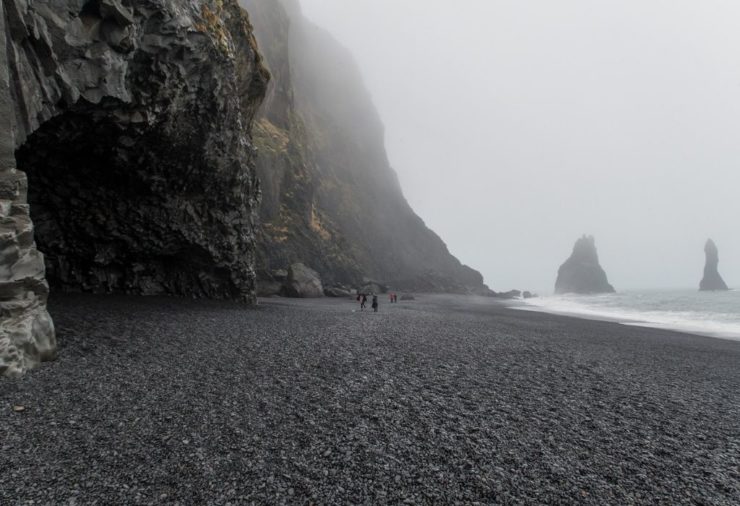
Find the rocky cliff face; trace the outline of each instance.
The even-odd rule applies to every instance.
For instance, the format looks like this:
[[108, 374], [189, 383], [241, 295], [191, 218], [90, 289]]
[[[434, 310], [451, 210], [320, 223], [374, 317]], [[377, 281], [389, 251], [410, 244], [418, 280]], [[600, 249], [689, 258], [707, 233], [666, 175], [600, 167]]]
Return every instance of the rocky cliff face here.
[[[255, 298], [254, 225], [258, 194], [256, 176], [251, 164], [250, 123], [265, 92], [268, 76], [259, 56], [247, 16], [232, 0], [2, 0], [0, 46], [0, 117], [4, 123], [0, 135], [0, 204], [2, 232], [0, 250], [0, 373], [21, 372], [39, 360], [53, 356], [53, 331], [45, 309], [46, 287], [41, 251], [46, 255], [48, 281], [58, 289], [235, 298], [250, 301]], [[24, 173], [28, 174], [28, 196], [38, 250], [34, 245]]]
[[319, 273], [326, 287], [341, 285], [360, 286], [372, 279], [398, 290], [489, 293], [479, 273], [463, 265], [450, 254], [442, 240], [428, 228], [409, 206], [402, 193], [395, 172], [390, 166], [385, 152], [383, 126], [366, 90], [351, 55], [326, 33], [303, 18], [296, 0], [241, 0], [252, 18], [260, 48], [273, 76], [265, 102], [255, 124], [255, 141], [259, 148], [257, 166], [262, 188], [263, 204], [261, 212], [262, 228], [258, 248], [258, 271], [264, 288], [269, 292], [277, 286], [274, 274], [297, 262], [302, 262]]
[[608, 283], [606, 273], [600, 265], [594, 239], [592, 236], [582, 236], [575, 244], [572, 254], [559, 269], [555, 288], [555, 292], [559, 294], [568, 293], [584, 294], [611, 293], [615, 292], [614, 288]]
[[700, 291], [713, 291], [728, 290], [728, 287], [718, 272], [718, 262], [719, 264], [718, 248], [712, 239], [710, 239], [706, 242], [705, 249], [705, 253], [706, 259], [703, 278], [700, 283]]

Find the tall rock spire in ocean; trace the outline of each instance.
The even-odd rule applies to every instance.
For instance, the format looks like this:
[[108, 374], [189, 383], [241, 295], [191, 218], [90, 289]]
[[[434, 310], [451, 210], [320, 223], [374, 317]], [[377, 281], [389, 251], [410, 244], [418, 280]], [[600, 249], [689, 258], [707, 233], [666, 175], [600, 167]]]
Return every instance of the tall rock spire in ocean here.
[[704, 270], [704, 276], [700, 283], [700, 291], [711, 291], [728, 290], [728, 287], [718, 272], [718, 262], [719, 264], [718, 248], [712, 239], [708, 239], [705, 245], [705, 249], [706, 260]]
[[585, 235], [576, 241], [571, 255], [559, 269], [555, 288], [555, 292], [559, 294], [568, 293], [586, 294], [607, 293], [615, 292], [614, 288], [609, 283], [605, 272], [599, 263], [594, 237]]

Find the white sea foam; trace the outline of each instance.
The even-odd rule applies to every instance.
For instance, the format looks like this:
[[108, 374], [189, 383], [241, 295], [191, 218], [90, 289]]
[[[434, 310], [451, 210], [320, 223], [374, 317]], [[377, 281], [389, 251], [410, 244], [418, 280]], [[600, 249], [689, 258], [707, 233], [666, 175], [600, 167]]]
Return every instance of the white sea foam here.
[[606, 295], [588, 296], [578, 296], [572, 295], [543, 297], [526, 301], [516, 309], [547, 312], [591, 319], [613, 321], [629, 325], [668, 329], [684, 332], [728, 339], [740, 340], [740, 291], [716, 292], [700, 292], [692, 290], [655, 291], [637, 291]]

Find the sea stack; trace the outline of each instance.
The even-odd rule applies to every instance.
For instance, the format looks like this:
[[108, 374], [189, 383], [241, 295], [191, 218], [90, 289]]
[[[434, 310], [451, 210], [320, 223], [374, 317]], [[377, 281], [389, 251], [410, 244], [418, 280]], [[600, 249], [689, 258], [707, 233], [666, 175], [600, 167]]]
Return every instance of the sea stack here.
[[718, 272], [718, 265], [719, 261], [718, 252], [718, 248], [712, 239], [708, 239], [704, 248], [706, 257], [706, 260], [704, 270], [704, 276], [700, 283], [700, 291], [717, 291], [728, 290], [728, 287]]
[[555, 288], [555, 292], [559, 294], [569, 293], [584, 294], [615, 293], [614, 288], [609, 283], [605, 272], [599, 263], [594, 237], [585, 235], [576, 241], [572, 254], [559, 269]]

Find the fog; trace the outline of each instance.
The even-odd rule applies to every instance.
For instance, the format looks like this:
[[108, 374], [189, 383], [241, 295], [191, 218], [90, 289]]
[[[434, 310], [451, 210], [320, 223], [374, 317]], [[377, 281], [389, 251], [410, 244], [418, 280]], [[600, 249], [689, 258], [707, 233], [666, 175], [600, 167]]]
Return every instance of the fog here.
[[702, 276], [704, 241], [712, 236], [720, 250], [720, 271], [730, 286], [740, 287], [740, 11], [738, 1], [634, 0], [536, 0], [301, 0], [305, 14], [352, 51], [384, 123], [388, 152], [409, 203], [460, 260], [480, 270], [492, 288], [552, 291], [558, 266], [568, 257], [575, 240], [585, 232], [596, 236], [601, 262], [616, 289], [697, 287]]

